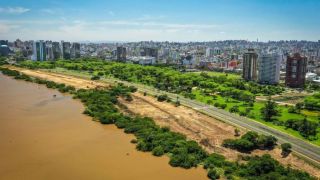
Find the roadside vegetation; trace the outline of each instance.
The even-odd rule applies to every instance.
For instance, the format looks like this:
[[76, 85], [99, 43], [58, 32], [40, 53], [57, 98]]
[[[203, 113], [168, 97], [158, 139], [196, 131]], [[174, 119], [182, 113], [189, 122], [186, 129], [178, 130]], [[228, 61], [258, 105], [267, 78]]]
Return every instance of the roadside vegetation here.
[[245, 152], [247, 153], [252, 151], [256, 149], [261, 149], [263, 150], [268, 149], [272, 149], [276, 146], [277, 142], [277, 140], [276, 138], [272, 136], [260, 135], [259, 134], [255, 132], [250, 131], [243, 135], [242, 135], [240, 139], [228, 139], [224, 140], [223, 145], [224, 146], [230, 148], [235, 149], [241, 152]]
[[[70, 61], [42, 62], [36, 62], [26, 61], [21, 63], [21, 66], [32, 69], [47, 69], [62, 68], [68, 70], [77, 71], [80, 73], [85, 71], [90, 74], [93, 80], [97, 80], [103, 77], [111, 77], [130, 82], [139, 83], [165, 91], [182, 95], [187, 98], [194, 99], [199, 101], [236, 114], [250, 118], [295, 136], [309, 141], [320, 146], [320, 116], [319, 93], [312, 96], [306, 97], [303, 103], [299, 103], [295, 106], [278, 106], [273, 101], [269, 100], [265, 102], [256, 102], [255, 97], [260, 95], [269, 96], [282, 93], [285, 89], [281, 86], [265, 85], [260, 85], [254, 82], [246, 82], [235, 75], [229, 76], [222, 73], [186, 73], [180, 72], [170, 67], [143, 66], [134, 64], [129, 64], [113, 62], [108, 62], [89, 59], [82, 59], [84, 60]], [[293, 124], [304, 123], [307, 128], [299, 128]], [[273, 109], [267, 108], [275, 106]], [[157, 99], [161, 101], [162, 97]]]
[[[124, 129], [125, 133], [135, 134], [136, 140], [132, 141], [136, 146], [137, 150], [141, 151], [150, 152], [155, 156], [169, 155], [169, 164], [174, 167], [190, 168], [202, 165], [208, 172], [208, 178], [213, 179], [223, 178], [230, 179], [306, 179], [315, 179], [305, 172], [282, 166], [279, 162], [274, 159], [269, 155], [246, 157], [239, 161], [235, 162], [227, 161], [224, 156], [215, 153], [209, 154], [197, 143], [194, 141], [187, 140], [185, 136], [181, 134], [173, 132], [168, 128], [158, 126], [151, 118], [145, 117], [131, 117], [121, 114], [116, 107], [119, 96], [126, 97], [130, 96], [130, 93], [135, 92], [137, 89], [131, 86], [130, 87], [119, 84], [109, 89], [92, 89], [88, 90], [82, 89], [77, 90], [73, 87], [63, 89], [68, 86], [50, 81], [40, 79], [28, 76], [16, 71], [3, 68], [0, 68], [3, 74], [27, 81], [45, 85], [49, 88], [55, 88], [63, 92], [68, 92], [74, 95], [74, 98], [80, 99], [85, 106], [84, 114], [91, 116], [95, 120], [103, 124], [114, 124], [119, 128]], [[251, 132], [242, 136], [241, 139], [248, 139], [253, 138], [257, 140], [257, 146], [268, 147], [272, 146], [277, 141], [271, 137], [267, 137]], [[283, 148], [288, 150], [288, 146]]]

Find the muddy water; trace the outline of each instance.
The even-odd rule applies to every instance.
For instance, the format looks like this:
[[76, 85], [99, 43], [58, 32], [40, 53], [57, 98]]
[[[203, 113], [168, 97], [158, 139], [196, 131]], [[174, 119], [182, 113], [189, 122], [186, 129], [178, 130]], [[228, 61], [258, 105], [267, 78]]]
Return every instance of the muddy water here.
[[[105, 179], [110, 180], [127, 179], [148, 180], [152, 179], [167, 180], [172, 179], [177, 180], [206, 179], [206, 172], [201, 168], [186, 170], [179, 168], [173, 168], [168, 165], [168, 157], [157, 158], [148, 153], [138, 152], [130, 141], [134, 137], [124, 133], [112, 125], [104, 126], [91, 120], [91, 118], [81, 114], [84, 108], [81, 103], [73, 99], [69, 96], [64, 96], [55, 90], [49, 90], [44, 86], [15, 80], [0, 74], [0, 179], [33, 179]], [[52, 96], [56, 94], [56, 99]]]

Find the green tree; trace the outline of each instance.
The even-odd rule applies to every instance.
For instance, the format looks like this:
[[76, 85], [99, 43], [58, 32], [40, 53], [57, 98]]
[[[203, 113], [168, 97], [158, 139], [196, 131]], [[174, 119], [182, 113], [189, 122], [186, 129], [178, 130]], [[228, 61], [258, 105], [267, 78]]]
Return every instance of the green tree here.
[[280, 153], [284, 156], [287, 156], [291, 151], [291, 149], [292, 147], [290, 143], [285, 143], [281, 144], [282, 153]]
[[270, 96], [262, 109], [261, 107], [261, 114], [263, 118], [267, 121], [272, 121], [272, 119], [274, 116], [278, 116], [279, 114], [279, 112], [277, 104], [273, 101], [272, 101]]

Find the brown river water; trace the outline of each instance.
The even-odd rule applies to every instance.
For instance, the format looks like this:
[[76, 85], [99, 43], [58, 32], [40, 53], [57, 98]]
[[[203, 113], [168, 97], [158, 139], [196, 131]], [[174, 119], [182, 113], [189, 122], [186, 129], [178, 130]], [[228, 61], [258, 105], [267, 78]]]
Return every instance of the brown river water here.
[[[30, 179], [34, 180], [41, 179], [65, 179], [69, 180], [74, 179], [95, 179], [118, 180], [126, 179], [145, 180], [194, 180], [207, 179], [205, 170], [201, 167], [191, 169], [187, 170], [179, 168], [173, 168], [168, 163], [168, 157], [155, 157], [148, 153], [140, 152], [135, 149], [135, 145], [129, 142], [135, 136], [126, 134], [121, 130], [112, 125], [102, 125], [91, 120], [91, 118], [82, 114], [84, 108], [80, 101], [74, 100], [68, 95], [64, 95], [55, 90], [48, 89], [44, 86], [16, 80], [0, 74], [0, 180]], [[54, 99], [53, 95], [58, 95]]]

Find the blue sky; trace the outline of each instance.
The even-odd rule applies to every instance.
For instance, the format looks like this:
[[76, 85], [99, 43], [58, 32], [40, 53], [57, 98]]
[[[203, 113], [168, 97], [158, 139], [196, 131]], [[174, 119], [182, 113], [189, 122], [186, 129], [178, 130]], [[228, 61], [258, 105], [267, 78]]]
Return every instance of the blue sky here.
[[139, 41], [143, 40], [166, 41], [205, 41], [235, 39], [254, 40], [259, 39], [260, 41], [277, 40], [309, 40], [316, 41], [320, 39], [320, 0], [88, 0], [84, 1], [80, 0], [1, 0], [0, 4], [0, 39], [14, 40], [18, 38], [25, 40], [35, 40], [42, 39], [80, 41], [88, 40], [93, 41]]

